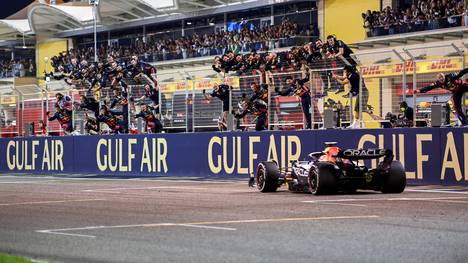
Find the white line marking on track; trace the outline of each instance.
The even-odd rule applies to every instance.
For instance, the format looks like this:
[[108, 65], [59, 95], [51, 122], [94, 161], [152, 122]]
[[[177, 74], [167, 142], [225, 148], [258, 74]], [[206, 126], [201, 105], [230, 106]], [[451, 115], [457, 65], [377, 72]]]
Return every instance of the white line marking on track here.
[[117, 188], [97, 189], [92, 189], [80, 190], [83, 192], [90, 192], [111, 193], [122, 193], [117, 191], [136, 190], [144, 190], [165, 189], [171, 189], [192, 190], [210, 190], [210, 188], [189, 187], [177, 186], [156, 186], [154, 187], [140, 187], [130, 188], [132, 187], [126, 188]]
[[77, 237], [81, 237], [96, 238], [96, 236], [90, 235], [77, 234], [69, 233], [58, 232], [46, 230], [40, 230], [35, 232], [42, 233], [51, 234], [60, 235], [73, 236]]
[[367, 207], [367, 205], [359, 204], [352, 204], [342, 203], [326, 202], [320, 202], [316, 204], [327, 205], [335, 205], [348, 206], [363, 207]]
[[0, 184], [50, 184], [50, 182], [57, 182], [60, 180], [38, 180], [28, 181], [24, 180], [12, 181], [1, 181], [0, 179]]
[[0, 203], [0, 206], [8, 206], [25, 205], [29, 205], [46, 204], [65, 203], [75, 202], [79, 202], [98, 201], [104, 201], [107, 199], [78, 199], [74, 200], [63, 200], [45, 201], [41, 201], [27, 202], [9, 203]]
[[365, 219], [380, 218], [376, 215], [360, 215], [358, 216], [341, 216], [319, 217], [295, 218], [259, 219], [243, 220], [215, 221], [200, 222], [184, 223], [164, 223], [142, 224], [124, 225], [102, 226], [91, 226], [72, 228], [52, 229], [40, 230], [36, 230], [36, 232], [41, 233], [63, 235], [67, 234], [71, 236], [86, 237], [97, 237], [90, 235], [75, 234], [69, 233], [63, 233], [70, 231], [90, 230], [111, 229], [128, 228], [151, 227], [165, 227], [172, 226], [195, 227], [208, 229], [227, 230], [231, 231], [236, 230], [235, 228], [219, 227], [211, 226], [209, 225], [232, 224], [257, 223], [278, 222], [303, 221], [333, 220], [358, 219]]
[[468, 204], [468, 201], [463, 201], [447, 200], [433, 200], [436, 202], [452, 203], [461, 204]]
[[322, 200], [309, 200], [303, 201], [301, 202], [308, 203], [327, 203], [352, 202], [373, 201], [423, 201], [444, 200], [451, 200], [464, 199], [468, 199], [468, 197], [415, 197], [402, 197], [398, 198], [364, 198], [344, 199]]
[[234, 231], [237, 229], [235, 228], [220, 227], [212, 226], [201, 225], [187, 224], [175, 224], [178, 226], [192, 227], [197, 228], [213, 229], [218, 230], [223, 230]]
[[436, 193], [440, 193], [457, 194], [468, 195], [468, 191], [456, 191], [456, 189], [439, 190], [435, 189], [436, 190], [432, 189], [428, 190], [424, 189], [408, 189], [404, 191], [415, 192]]

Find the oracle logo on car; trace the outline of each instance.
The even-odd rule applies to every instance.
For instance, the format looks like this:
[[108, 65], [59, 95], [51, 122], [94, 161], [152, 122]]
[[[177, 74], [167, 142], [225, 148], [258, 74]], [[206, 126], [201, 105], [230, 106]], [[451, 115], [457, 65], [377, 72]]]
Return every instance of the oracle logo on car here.
[[347, 149], [343, 151], [343, 154], [346, 156], [375, 156], [384, 155], [386, 151], [385, 149]]

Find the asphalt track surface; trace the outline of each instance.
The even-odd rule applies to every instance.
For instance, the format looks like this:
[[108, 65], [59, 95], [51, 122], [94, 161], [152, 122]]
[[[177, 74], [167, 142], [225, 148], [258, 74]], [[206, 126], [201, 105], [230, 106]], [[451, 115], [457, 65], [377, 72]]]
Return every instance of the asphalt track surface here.
[[281, 188], [278, 193], [263, 194], [247, 187], [246, 181], [197, 180], [188, 178], [127, 179], [71, 178], [46, 177], [0, 176], [0, 251], [29, 257], [58, 262], [283, 262], [468, 262], [468, 190], [436, 187], [410, 187], [402, 194], [396, 195], [365, 192], [349, 195], [338, 195], [317, 197], [309, 194], [290, 193]]

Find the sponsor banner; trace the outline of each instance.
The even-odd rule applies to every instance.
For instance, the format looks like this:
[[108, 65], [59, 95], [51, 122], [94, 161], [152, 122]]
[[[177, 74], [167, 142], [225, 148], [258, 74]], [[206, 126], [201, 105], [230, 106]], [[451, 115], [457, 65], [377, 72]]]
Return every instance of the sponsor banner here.
[[187, 83], [185, 81], [181, 81], [179, 82], [163, 83], [159, 83], [159, 87], [162, 93], [171, 93], [179, 91], [184, 91], [189, 87]]
[[160, 88], [162, 93], [170, 93], [179, 91], [192, 90], [204, 90], [202, 89], [211, 90], [214, 85], [225, 84], [233, 87], [234, 88], [239, 89], [240, 85], [239, 77], [225, 77], [224, 80], [221, 78], [202, 78], [193, 80], [183, 81], [178, 81], [167, 83], [159, 83]]
[[5, 104], [16, 104], [17, 100], [17, 97], [15, 96], [11, 96], [5, 95], [7, 96], [2, 95], [4, 96], [0, 96], [0, 104], [4, 105]]
[[194, 80], [189, 80], [189, 86], [196, 90], [204, 90], [202, 89], [210, 90], [212, 89], [214, 85], [225, 84], [233, 87], [238, 89], [240, 88], [239, 81], [239, 77], [225, 77], [223, 82], [223, 78], [212, 78], [200, 79], [193, 81]]
[[[409, 183], [420, 184], [468, 185], [468, 128], [450, 129], [426, 128], [410, 129], [337, 130], [302, 131], [202, 133], [143, 135], [57, 137], [0, 139], [0, 172], [51, 174], [97, 174], [105, 176], [188, 176], [211, 177], [215, 176], [238, 177], [247, 177], [254, 172], [258, 163], [264, 160], [274, 160], [282, 167], [287, 167], [294, 160], [307, 160], [308, 153], [322, 150], [325, 142], [335, 141], [343, 149], [379, 149], [384, 148], [392, 150], [396, 159], [404, 164]], [[375, 168], [380, 160], [364, 160], [365, 164]]]
[[73, 173], [75, 170], [75, 163], [73, 151], [74, 147], [74, 137], [33, 137], [29, 138], [22, 138], [0, 139], [0, 172], [10, 172], [40, 173], [46, 174], [67, 173]]
[[[419, 74], [431, 73], [448, 72], [460, 70], [463, 68], [462, 60], [458, 58], [450, 58], [448, 59], [442, 59], [438, 60], [417, 62], [416, 65], [416, 72]], [[402, 75], [403, 71], [403, 62], [398, 64], [365, 66], [361, 67], [363, 78], [369, 78], [384, 77], [397, 76]], [[406, 74], [413, 74], [414, 70], [414, 63], [411, 61], [406, 61]]]

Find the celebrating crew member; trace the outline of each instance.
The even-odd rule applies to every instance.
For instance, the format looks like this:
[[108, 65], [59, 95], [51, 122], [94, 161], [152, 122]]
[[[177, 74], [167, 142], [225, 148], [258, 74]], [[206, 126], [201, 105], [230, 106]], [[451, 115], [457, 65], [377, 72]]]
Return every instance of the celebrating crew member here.
[[79, 105], [79, 108], [82, 109], [87, 109], [93, 112], [94, 112], [95, 116], [98, 116], [99, 114], [99, 102], [97, 101], [93, 98], [87, 98], [86, 96], [82, 95], [80, 96], [81, 102]]
[[139, 118], [143, 118], [146, 124], [146, 130], [150, 130], [153, 133], [159, 133], [161, 132], [163, 127], [160, 121], [156, 117], [153, 113], [153, 112], [150, 106], [143, 104], [141, 107], [141, 111], [134, 117]]
[[260, 99], [252, 99], [255, 95], [248, 99], [245, 94], [243, 94], [242, 101], [242, 107], [237, 111], [233, 111], [234, 117], [238, 120], [245, 117], [245, 116], [250, 113], [257, 117], [255, 117], [255, 131], [262, 131], [267, 129], [267, 104], [264, 100]]
[[302, 109], [304, 116], [306, 124], [306, 129], [311, 129], [312, 122], [310, 110], [311, 104], [310, 88], [305, 85], [309, 80], [309, 75], [307, 74], [305, 78], [298, 80], [294, 79], [289, 76], [286, 79], [286, 84], [289, 86], [284, 90], [280, 90], [280, 87], [275, 87], [275, 91], [281, 96], [287, 96], [292, 93], [297, 96], [301, 98]]
[[56, 93], [56, 95], [55, 95], [57, 102], [56, 100], [55, 106], [64, 111], [65, 113], [66, 114], [71, 116], [73, 107], [71, 98], [69, 96], [65, 96], [61, 93]]
[[216, 97], [222, 101], [222, 111], [223, 111], [220, 117], [218, 122], [218, 126], [220, 131], [224, 131], [227, 130], [227, 118], [230, 106], [230, 86], [223, 84], [219, 84], [221, 85], [214, 85], [213, 88], [212, 92], [208, 95], [205, 90], [203, 90], [203, 94], [206, 100], [210, 101], [212, 97]]
[[[119, 115], [123, 116], [123, 120], [121, 124], [121, 127], [123, 131], [123, 133], [128, 133], [128, 115], [129, 109], [128, 105], [127, 92], [125, 91], [118, 90], [114, 89], [113, 91], [115, 96], [111, 103], [109, 112], [110, 111], [112, 115]], [[121, 110], [117, 110], [114, 108], [118, 105], [121, 106]]]
[[335, 36], [331, 35], [330, 34], [327, 38], [328, 46], [328, 52], [327, 54], [329, 58], [337, 58], [341, 56], [346, 59], [349, 63], [350, 65], [355, 66], [357, 65], [356, 61], [352, 58], [351, 59], [351, 54], [353, 54], [353, 52], [343, 41], [339, 40], [337, 40]]
[[91, 135], [95, 135], [99, 134], [99, 123], [96, 118], [89, 117], [87, 113], [85, 113], [85, 116], [86, 122], [84, 126], [86, 132]]
[[73, 128], [71, 115], [69, 115], [66, 111], [62, 109], [57, 105], [56, 106], [55, 105], [56, 111], [52, 117], [48, 116], [51, 114], [47, 111], [47, 116], [49, 121], [52, 121], [57, 120], [62, 128], [66, 134], [69, 134], [73, 132]]
[[103, 105], [102, 105], [100, 110], [100, 114], [97, 118], [96, 117], [97, 121], [105, 123], [112, 131], [112, 132], [116, 134], [125, 132], [124, 127], [125, 125], [122, 120], [116, 117], [117, 115], [121, 115], [121, 112], [112, 112], [108, 110], [107, 106]]
[[143, 96], [136, 100], [136, 101], [140, 101], [146, 98], [149, 98], [152, 102], [152, 103], [151, 107], [155, 109], [155, 114], [158, 114], [159, 112], [159, 89], [156, 85], [156, 88], [155, 88], [148, 84], [147, 83], [144, 87], [145, 93]]
[[463, 126], [468, 125], [468, 120], [463, 112], [462, 107], [462, 99], [465, 92], [468, 92], [468, 83], [463, 81], [461, 78], [468, 73], [468, 68], [465, 68], [457, 74], [453, 73], [446, 74], [438, 73], [436, 82], [419, 90], [420, 93], [425, 93], [433, 89], [439, 88], [447, 90], [452, 93], [451, 101], [452, 100], [455, 113], [458, 119]]
[[255, 82], [251, 84], [251, 90], [253, 91], [253, 95], [249, 98], [250, 102], [252, 102], [256, 100], [261, 100], [265, 102], [266, 103], [268, 103], [268, 87], [270, 87], [266, 84], [259, 84]]
[[[359, 114], [360, 104], [359, 95], [360, 87], [360, 76], [353, 66], [347, 65], [344, 68], [343, 75], [341, 76], [337, 75], [333, 73], [332, 78], [336, 79], [340, 84], [345, 85], [350, 84], [350, 90], [348, 94], [343, 95], [344, 98], [349, 97], [350, 93], [354, 97], [356, 97], [356, 100], [354, 110], [354, 119], [353, 123], [348, 128], [357, 128], [362, 125]], [[362, 96], [361, 94], [362, 102], [362, 111], [370, 114], [367, 109], [373, 108], [368, 105], [369, 92], [365, 84], [363, 79], [362, 82]]]

